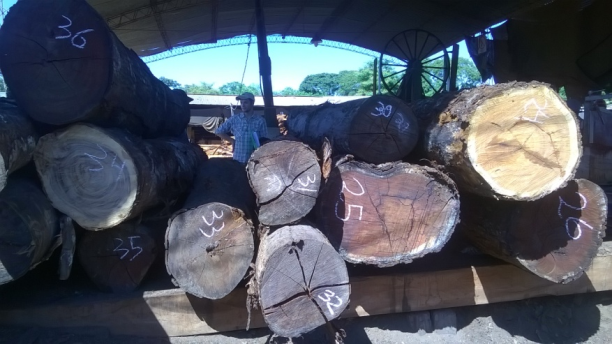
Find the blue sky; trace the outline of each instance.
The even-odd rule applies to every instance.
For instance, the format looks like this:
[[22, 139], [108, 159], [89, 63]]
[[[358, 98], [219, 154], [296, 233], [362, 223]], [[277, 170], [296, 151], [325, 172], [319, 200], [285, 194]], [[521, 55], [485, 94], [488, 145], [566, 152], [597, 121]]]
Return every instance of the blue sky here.
[[[287, 87], [298, 88], [302, 80], [308, 75], [320, 73], [336, 73], [343, 70], [357, 70], [374, 58], [362, 54], [329, 47], [300, 44], [278, 43], [269, 45], [269, 54], [272, 61], [272, 86], [275, 91], [279, 91]], [[234, 81], [241, 81], [247, 55], [248, 45], [239, 45], [226, 47], [210, 49], [149, 63], [148, 66], [156, 77], [163, 76], [177, 81], [182, 84], [198, 84], [202, 82], [213, 83], [215, 87]], [[244, 78], [244, 85], [259, 84], [258, 56], [256, 44], [251, 44], [246, 71]], [[460, 45], [460, 56], [469, 57], [464, 43]], [[17, 0], [4, 0], [5, 10], [14, 4]]]

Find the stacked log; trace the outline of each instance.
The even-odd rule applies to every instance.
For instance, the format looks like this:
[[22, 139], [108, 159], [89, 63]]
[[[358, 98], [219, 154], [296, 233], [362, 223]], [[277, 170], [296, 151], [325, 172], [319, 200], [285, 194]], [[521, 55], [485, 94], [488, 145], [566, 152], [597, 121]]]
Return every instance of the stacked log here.
[[21, 277], [41, 262], [47, 259], [60, 242], [60, 229], [57, 214], [46, 197], [36, 184], [26, 179], [15, 179], [11, 178], [4, 189], [0, 193], [0, 284], [4, 284], [15, 280]]
[[492, 201], [477, 197], [463, 197], [462, 202], [462, 230], [481, 251], [520, 267], [548, 280], [558, 283], [567, 283], [579, 278], [595, 256], [605, 234], [608, 208], [606, 195], [600, 187], [588, 180], [578, 179], [571, 181], [564, 187], [538, 200], [531, 202]]
[[349, 279], [345, 263], [321, 232], [312, 227], [305, 225], [293, 225], [279, 228], [263, 238], [258, 252], [255, 270], [255, 284], [259, 302], [266, 323], [275, 334], [286, 337], [297, 337], [338, 317], [348, 305], [350, 290]]
[[2, 99], [0, 99], [0, 136], [0, 192], [5, 186], [8, 175], [27, 164], [31, 160], [38, 137], [30, 121], [17, 107], [13, 102]]
[[143, 61], [131, 50], [125, 47], [110, 29], [104, 19], [85, 1], [63, 0], [22, 0], [15, 4], [5, 18], [0, 33], [0, 65], [5, 81], [25, 113], [37, 121], [54, 125], [65, 125], [83, 121], [106, 127], [125, 128], [137, 135], [149, 138], [164, 136], [178, 137], [184, 133], [190, 117], [189, 106], [190, 99], [182, 90], [171, 90], [154, 76]]
[[89, 277], [100, 290], [112, 292], [129, 292], [135, 290], [140, 284], [153, 262], [158, 252], [151, 230], [145, 226], [137, 224], [134, 220], [104, 231], [93, 232], [89, 231], [84, 233], [78, 245], [78, 256], [81, 264]]
[[34, 153], [34, 162], [46, 193], [55, 208], [68, 215], [83, 228], [90, 230], [98, 230], [115, 227], [122, 222], [140, 215], [144, 210], [163, 203], [168, 204], [175, 201], [191, 187], [199, 164], [207, 158], [199, 147], [173, 138], [143, 140], [121, 129], [103, 129], [90, 124], [76, 124], [69, 127], [41, 137]]
[[460, 190], [488, 197], [507, 200], [534, 200], [542, 197], [561, 187], [574, 176], [582, 151], [577, 119], [561, 98], [547, 85], [536, 82], [527, 83], [515, 82], [475, 88], [447, 94], [417, 102], [411, 106], [423, 130], [419, 158], [424, 158], [439, 166], [453, 178]]
[[339, 160], [329, 177], [319, 199], [318, 216], [320, 227], [343, 258], [350, 263], [363, 263], [385, 267], [403, 263], [408, 263], [429, 253], [439, 251], [449, 239], [459, 219], [459, 197], [455, 186], [451, 179], [433, 168], [397, 162], [378, 165], [372, 165], [346, 158]]
[[215, 158], [205, 162], [199, 168], [195, 184], [182, 209], [170, 219], [166, 235], [166, 269], [173, 278], [176, 285], [193, 295], [210, 299], [219, 299], [230, 293], [244, 277], [253, 259], [255, 249], [254, 244], [254, 230], [252, 222], [255, 206], [255, 198], [249, 186], [244, 166], [233, 159]]
[[281, 140], [264, 144], [253, 153], [247, 164], [247, 170], [250, 184], [256, 196], [259, 207], [258, 218], [261, 224], [269, 226], [276, 226], [288, 224], [298, 221], [308, 214], [315, 205], [321, 181], [321, 169], [318, 163], [316, 153], [303, 143], [289, 140]]
[[333, 142], [334, 151], [338, 154], [344, 153], [353, 155], [362, 160], [373, 163], [381, 163], [400, 160], [410, 153], [417, 143], [419, 130], [417, 122], [408, 104], [395, 97], [378, 95], [367, 98], [350, 101], [339, 104], [331, 104], [327, 103], [317, 107], [311, 107], [292, 110], [288, 115], [286, 123], [288, 134], [298, 138], [316, 149], [320, 147], [324, 137], [328, 138]]

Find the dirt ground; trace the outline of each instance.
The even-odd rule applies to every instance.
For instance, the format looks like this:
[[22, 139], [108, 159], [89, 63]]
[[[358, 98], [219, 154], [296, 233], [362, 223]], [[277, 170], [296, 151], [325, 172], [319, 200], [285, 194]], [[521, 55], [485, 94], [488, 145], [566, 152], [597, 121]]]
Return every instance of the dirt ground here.
[[[338, 320], [336, 324], [346, 331], [345, 343], [374, 343], [378, 344], [423, 343], [569, 343], [612, 343], [612, 291], [566, 296], [537, 298], [513, 302], [476, 306]], [[320, 328], [300, 338], [289, 339], [274, 337], [267, 329], [229, 332], [221, 334], [190, 337], [152, 338], [125, 336], [112, 336], [102, 328], [87, 328], [69, 332], [58, 329], [30, 328], [0, 328], [0, 343], [23, 344], [105, 344], [109, 343], [126, 344], [191, 344], [202, 343], [235, 344], [293, 343], [298, 344], [327, 343], [325, 332]]]

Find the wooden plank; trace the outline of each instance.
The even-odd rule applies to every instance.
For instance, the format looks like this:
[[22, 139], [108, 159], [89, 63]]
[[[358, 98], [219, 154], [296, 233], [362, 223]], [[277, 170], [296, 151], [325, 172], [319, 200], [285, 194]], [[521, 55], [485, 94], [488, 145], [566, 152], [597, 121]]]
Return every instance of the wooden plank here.
[[[550, 295], [563, 295], [612, 290], [612, 280], [609, 273], [612, 266], [612, 243], [608, 242], [603, 244], [592, 265], [580, 279], [565, 285], [552, 283], [511, 265], [502, 265], [479, 267], [468, 267], [452, 270], [355, 278], [351, 282], [352, 291], [350, 305], [341, 317], [354, 317], [455, 307], [511, 301]], [[245, 329], [247, 318], [245, 289], [236, 290], [223, 299], [214, 301], [194, 297], [186, 294], [179, 289], [172, 289], [124, 295], [97, 294], [93, 296], [75, 296], [67, 300], [36, 306], [24, 306], [0, 310], [0, 324], [18, 326], [105, 328], [112, 334], [147, 336], [186, 336]], [[253, 310], [251, 329], [265, 326], [259, 310]]]

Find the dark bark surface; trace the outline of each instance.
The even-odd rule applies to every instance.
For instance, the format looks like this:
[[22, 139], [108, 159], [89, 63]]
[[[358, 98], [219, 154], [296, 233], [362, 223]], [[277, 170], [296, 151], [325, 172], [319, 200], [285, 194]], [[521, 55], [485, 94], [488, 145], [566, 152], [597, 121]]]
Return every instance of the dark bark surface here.
[[5, 18], [0, 36], [0, 64], [5, 80], [13, 95], [27, 115], [40, 122], [56, 125], [62, 125], [86, 121], [100, 126], [125, 128], [137, 135], [149, 138], [164, 136], [178, 136], [184, 133], [189, 120], [189, 99], [183, 91], [170, 89], [154, 76], [143, 61], [131, 50], [125, 47], [107, 25], [105, 20], [85, 1], [67, 0], [22, 0], [15, 4]]
[[31, 159], [38, 137], [33, 126], [30, 121], [17, 107], [13, 102], [0, 98], [0, 191], [5, 187], [7, 176], [27, 164]]

